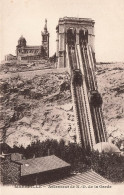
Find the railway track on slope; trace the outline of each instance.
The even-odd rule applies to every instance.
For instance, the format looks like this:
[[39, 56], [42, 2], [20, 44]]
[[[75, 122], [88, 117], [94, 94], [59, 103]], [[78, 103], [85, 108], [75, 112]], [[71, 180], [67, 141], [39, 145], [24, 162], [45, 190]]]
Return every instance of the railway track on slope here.
[[84, 108], [85, 110], [83, 103], [81, 88], [81, 86], [75, 86], [77, 100], [78, 104], [77, 102], [78, 108], [78, 116], [80, 123], [80, 133], [82, 142], [85, 148], [89, 145], [89, 141], [87, 131], [87, 124], [85, 112]]
[[[98, 91], [98, 89], [96, 79], [93, 61], [92, 57], [91, 50], [88, 50], [88, 46], [87, 48], [82, 48], [81, 54], [82, 52], [82, 57], [83, 63], [85, 67], [84, 70], [85, 68], [86, 77], [89, 79], [87, 79], [89, 83], [88, 85], [88, 89], [91, 94], [93, 90], [94, 91]], [[101, 104], [100, 106], [96, 106], [94, 107], [91, 103], [90, 106], [92, 118], [94, 129], [96, 136], [95, 134], [96, 139], [96, 143], [99, 142], [106, 141], [107, 136], [106, 133], [105, 125], [102, 113]]]
[[[90, 104], [91, 115], [92, 117], [93, 125], [95, 133], [96, 143], [100, 141], [101, 141], [100, 129], [101, 129], [99, 121], [99, 117], [97, 111], [97, 109]], [[86, 76], [87, 79], [88, 77], [88, 89], [89, 93], [93, 90], [95, 90], [95, 87], [92, 81], [92, 77], [90, 81], [89, 74], [90, 74], [89, 69], [89, 61], [87, 53], [87, 49], [86, 48], [82, 48], [82, 56], [84, 68]]]
[[[75, 101], [73, 102], [75, 102], [76, 110], [77, 119], [78, 123], [78, 127], [79, 139], [82, 146], [86, 148], [90, 145], [89, 141], [90, 142], [88, 134], [89, 133], [91, 132], [88, 132], [88, 128], [89, 130], [90, 128], [89, 122], [88, 115], [86, 107], [87, 106], [86, 103], [85, 98], [81, 95], [83, 95], [84, 89], [83, 90], [82, 85], [78, 85], [78, 84], [74, 82], [73, 85], [73, 92]], [[71, 69], [72, 71], [79, 68], [78, 59], [77, 60], [78, 53], [75, 52], [75, 50], [69, 50], [69, 54]], [[82, 82], [83, 84], [83, 79]], [[91, 134], [90, 137], [91, 139]]]

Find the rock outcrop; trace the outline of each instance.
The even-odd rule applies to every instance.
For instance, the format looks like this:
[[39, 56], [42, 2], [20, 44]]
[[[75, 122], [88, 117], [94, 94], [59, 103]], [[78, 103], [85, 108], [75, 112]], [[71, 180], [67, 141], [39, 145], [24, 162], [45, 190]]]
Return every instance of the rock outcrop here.
[[[0, 77], [1, 97], [0, 95], [1, 109], [1, 121], [0, 130], [2, 134], [1, 139], [5, 138], [7, 143], [11, 146], [16, 145], [22, 145], [26, 146], [33, 141], [38, 140], [44, 140], [47, 138], [60, 140], [62, 138], [68, 142], [69, 141], [73, 142], [75, 137], [75, 123], [74, 119], [73, 106], [71, 97], [70, 84], [70, 77], [66, 70], [50, 69], [52, 70], [41, 70], [29, 71], [21, 73], [3, 74]], [[103, 112], [105, 120], [107, 130], [109, 137], [117, 141], [124, 138], [124, 109], [123, 105], [124, 91], [124, 63], [116, 64], [107, 64], [97, 65], [97, 79], [98, 83], [99, 91], [102, 95], [103, 99]]]

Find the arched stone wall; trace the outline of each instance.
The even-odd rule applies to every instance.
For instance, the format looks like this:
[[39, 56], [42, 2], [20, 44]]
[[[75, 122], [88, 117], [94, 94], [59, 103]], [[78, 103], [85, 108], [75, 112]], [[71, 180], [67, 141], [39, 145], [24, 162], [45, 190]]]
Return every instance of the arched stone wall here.
[[67, 32], [71, 29], [75, 31], [76, 39], [75, 37], [75, 42], [76, 44], [80, 44], [81, 42], [81, 34], [79, 37], [79, 34], [81, 30], [85, 32], [87, 34], [84, 34], [84, 39], [82, 36], [82, 42], [87, 42], [91, 47], [94, 54], [95, 56], [94, 41], [94, 36], [95, 38], [94, 31], [94, 24], [95, 22], [91, 19], [83, 18], [79, 18], [63, 17], [65, 18], [60, 18], [56, 29], [57, 29], [57, 53], [56, 51], [58, 61], [57, 64], [57, 68], [62, 68], [67, 66], [66, 63], [66, 52], [67, 36]]

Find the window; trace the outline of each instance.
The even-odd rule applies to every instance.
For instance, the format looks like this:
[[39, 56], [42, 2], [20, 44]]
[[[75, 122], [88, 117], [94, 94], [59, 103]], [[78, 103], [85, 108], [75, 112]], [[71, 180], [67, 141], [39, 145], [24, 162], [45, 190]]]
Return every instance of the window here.
[[43, 36], [43, 41], [47, 41], [47, 36], [45, 36], [47, 35]]

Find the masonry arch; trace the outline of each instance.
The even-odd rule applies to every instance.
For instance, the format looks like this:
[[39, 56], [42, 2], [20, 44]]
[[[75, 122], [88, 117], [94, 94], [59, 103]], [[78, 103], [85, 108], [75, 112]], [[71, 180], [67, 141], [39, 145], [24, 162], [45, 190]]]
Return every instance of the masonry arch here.
[[81, 46], [86, 45], [87, 45], [88, 41], [88, 30], [86, 29], [80, 29], [79, 32], [79, 43]]
[[75, 45], [76, 41], [76, 29], [74, 28], [70, 28], [68, 29], [67, 30], [67, 41], [68, 45], [73, 46]]

